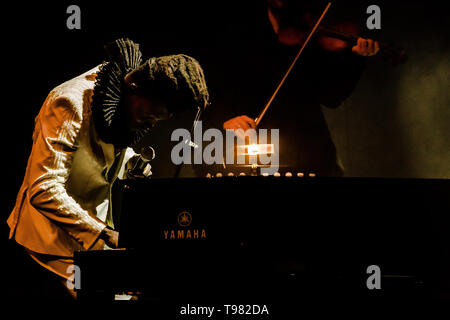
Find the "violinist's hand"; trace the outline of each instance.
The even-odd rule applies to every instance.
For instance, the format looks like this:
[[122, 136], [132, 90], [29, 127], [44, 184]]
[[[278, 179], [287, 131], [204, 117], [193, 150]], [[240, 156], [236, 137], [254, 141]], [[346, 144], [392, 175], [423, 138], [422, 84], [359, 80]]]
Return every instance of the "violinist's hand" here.
[[353, 47], [352, 46], [352, 51], [356, 54], [362, 56], [372, 56], [376, 55], [379, 51], [380, 49], [379, 42], [371, 39], [358, 38], [357, 44]]
[[[250, 117], [244, 116], [238, 116], [240, 117], [235, 117], [229, 120], [224, 122], [223, 127], [224, 129], [233, 130], [234, 130], [238, 137], [244, 138], [245, 132], [249, 129], [256, 129], [256, 125], [255, 120], [251, 119]], [[241, 131], [235, 131], [239, 129], [243, 130]]]
[[[229, 121], [224, 122], [223, 127], [225, 129], [231, 130], [235, 130], [242, 129], [243, 133], [249, 129], [256, 129], [256, 124], [254, 120], [249, 117], [245, 115], [242, 115], [237, 117], [227, 120]], [[239, 130], [237, 133], [239, 134]]]

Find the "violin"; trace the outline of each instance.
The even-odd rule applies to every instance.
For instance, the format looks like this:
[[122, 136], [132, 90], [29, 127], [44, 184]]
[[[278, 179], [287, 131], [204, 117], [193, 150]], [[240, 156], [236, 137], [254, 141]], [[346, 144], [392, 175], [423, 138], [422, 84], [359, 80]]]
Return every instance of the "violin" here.
[[[406, 51], [404, 48], [396, 46], [395, 44], [379, 41], [378, 41], [380, 49], [380, 55], [383, 60], [388, 61], [394, 66], [405, 63], [407, 60], [407, 56]], [[349, 33], [338, 30], [340, 29], [325, 27], [327, 26], [319, 26], [318, 31], [317, 30], [319, 36], [345, 41], [349, 44], [353, 45], [357, 43], [359, 36]]]
[[[278, 36], [279, 41], [287, 45], [302, 45], [313, 28], [314, 24], [318, 20], [314, 10], [314, 5], [299, 7], [291, 5], [289, 6], [283, 5], [286, 0], [282, 1], [276, 1], [278, 6], [269, 3], [268, 14], [273, 27]], [[359, 38], [360, 28], [358, 24], [350, 19], [343, 21], [328, 21], [325, 18], [315, 31], [312, 39], [323, 49], [330, 51], [340, 51], [352, 46], [356, 45]], [[392, 43], [377, 41], [380, 49], [379, 54], [382, 59], [389, 62], [394, 66], [407, 62], [406, 50]]]
[[[321, 24], [333, 3], [329, 1], [318, 19], [313, 23], [311, 12], [307, 11], [303, 16], [297, 15], [295, 10], [286, 10], [286, 7], [282, 8], [288, 18], [283, 20], [283, 16], [278, 12], [278, 19], [275, 20], [277, 13], [274, 14], [269, 5], [269, 17], [276, 33], [278, 34], [279, 40], [292, 45], [296, 44], [300, 44], [300, 49], [269, 100], [263, 109], [255, 120], [256, 127], [258, 126], [282, 86], [306, 47], [310, 42], [314, 38], [321, 47], [327, 50], [334, 51], [343, 50], [351, 44], [356, 43], [360, 37], [351, 33], [358, 31], [357, 25], [350, 22], [341, 23], [340, 28], [336, 26], [334, 28]], [[399, 49], [392, 45], [384, 42], [379, 42], [381, 55], [388, 59], [395, 65], [406, 61], [406, 54], [404, 49]], [[307, 27], [312, 26], [308, 32], [303, 32], [302, 25]], [[283, 0], [272, 0], [277, 5], [283, 4]], [[281, 9], [277, 7], [274, 9]]]

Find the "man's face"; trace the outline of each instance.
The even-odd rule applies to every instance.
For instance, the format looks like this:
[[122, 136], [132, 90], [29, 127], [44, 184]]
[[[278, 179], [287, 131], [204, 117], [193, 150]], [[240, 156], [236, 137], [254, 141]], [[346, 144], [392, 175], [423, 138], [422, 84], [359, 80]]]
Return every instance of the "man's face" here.
[[131, 94], [127, 97], [126, 104], [126, 112], [127, 110], [129, 128], [134, 131], [138, 129], [143, 129], [152, 127], [159, 121], [168, 119], [172, 116], [164, 104], [160, 102], [150, 100], [150, 99], [140, 96]]

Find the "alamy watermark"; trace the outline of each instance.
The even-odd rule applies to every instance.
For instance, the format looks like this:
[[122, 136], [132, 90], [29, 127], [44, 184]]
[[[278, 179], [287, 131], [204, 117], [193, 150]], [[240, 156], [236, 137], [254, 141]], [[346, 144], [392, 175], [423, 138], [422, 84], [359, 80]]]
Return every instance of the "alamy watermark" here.
[[371, 265], [367, 267], [366, 272], [366, 273], [371, 275], [367, 278], [366, 285], [369, 290], [380, 289], [381, 289], [381, 270], [379, 266], [377, 265]]
[[[77, 5], [69, 5], [66, 10], [66, 14], [70, 14], [69, 15], [66, 21], [66, 27], [70, 30], [75, 30], [73, 29], [80, 30], [81, 28], [81, 8]], [[367, 28], [371, 30], [376, 29], [381, 29], [381, 8], [377, 5], [371, 5], [367, 7], [366, 13], [370, 15], [367, 20], [366, 23]]]
[[377, 5], [369, 5], [365, 13], [370, 14], [366, 22], [366, 25], [369, 30], [372, 30], [377, 29], [377, 30], [381, 29], [381, 10], [379, 6]]
[[69, 290], [72, 290], [77, 289], [77, 290], [81, 289], [81, 270], [79, 266], [77, 265], [69, 265], [66, 270], [66, 273], [70, 275], [66, 282], [66, 285]]
[[67, 7], [66, 12], [68, 14], [70, 14], [67, 19], [66, 22], [66, 27], [70, 30], [76, 29], [79, 30], [81, 29], [81, 10], [79, 6], [77, 5], [71, 5]]
[[[193, 137], [191, 137], [191, 133], [188, 129], [181, 128], [175, 129], [172, 133], [171, 140], [180, 142], [174, 146], [171, 152], [171, 160], [175, 165], [184, 164], [205, 164], [210, 165], [214, 164], [233, 165], [253, 164], [259, 166], [261, 174], [267, 174], [271, 175], [277, 172], [279, 168], [279, 129], [249, 129], [244, 132], [242, 129], [234, 130], [225, 130], [225, 137], [222, 131], [216, 128], [210, 128], [203, 132], [202, 121], [198, 121], [193, 132]], [[205, 141], [209, 144], [204, 145]]]

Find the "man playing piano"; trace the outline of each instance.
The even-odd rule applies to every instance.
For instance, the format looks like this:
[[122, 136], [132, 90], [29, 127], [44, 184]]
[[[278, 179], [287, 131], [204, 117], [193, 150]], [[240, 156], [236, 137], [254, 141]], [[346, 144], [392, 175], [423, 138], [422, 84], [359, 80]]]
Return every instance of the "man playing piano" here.
[[[30, 265], [45, 268], [39, 271], [47, 283], [38, 296], [53, 298], [67, 295], [66, 281], [72, 274], [67, 272], [73, 264], [73, 252], [80, 250], [103, 249], [105, 245], [114, 249], [118, 244], [118, 232], [114, 230], [111, 201], [111, 188], [116, 178], [126, 174], [125, 163], [136, 155], [131, 148], [155, 123], [183, 110], [207, 107], [209, 97], [202, 69], [196, 60], [186, 55], [176, 55], [152, 58], [143, 63], [139, 45], [128, 39], [119, 39], [105, 47], [109, 57], [107, 61], [81, 75], [58, 86], [50, 92], [36, 118], [33, 136], [33, 144], [22, 185], [18, 194], [15, 206], [8, 220], [11, 238], [24, 248], [27, 256], [32, 258]], [[76, 297], [75, 291], [69, 290], [71, 297]], [[147, 167], [146, 174], [151, 174]]]

